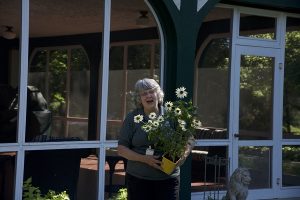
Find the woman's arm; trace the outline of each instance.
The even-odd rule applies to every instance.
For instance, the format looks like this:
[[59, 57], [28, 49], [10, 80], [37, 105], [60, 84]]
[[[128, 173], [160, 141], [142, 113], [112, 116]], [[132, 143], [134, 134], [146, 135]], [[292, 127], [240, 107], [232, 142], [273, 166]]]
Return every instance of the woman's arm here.
[[127, 147], [122, 145], [118, 145], [118, 152], [119, 156], [121, 156], [127, 159], [128, 160], [136, 161], [145, 163], [153, 167], [161, 170], [160, 163], [161, 165], [161, 161], [156, 159], [158, 158], [157, 156], [145, 155], [140, 154], [133, 151]]

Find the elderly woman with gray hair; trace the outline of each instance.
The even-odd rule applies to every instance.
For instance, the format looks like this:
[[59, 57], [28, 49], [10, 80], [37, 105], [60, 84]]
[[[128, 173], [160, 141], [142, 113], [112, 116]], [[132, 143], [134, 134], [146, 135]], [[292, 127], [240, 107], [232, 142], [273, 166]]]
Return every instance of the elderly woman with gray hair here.
[[[179, 178], [180, 172], [179, 166], [183, 163], [188, 154], [182, 157], [175, 170], [169, 175], [163, 172], [160, 166], [161, 162], [160, 160], [161, 154], [153, 154], [150, 148], [152, 144], [147, 138], [147, 134], [141, 127], [141, 123], [134, 123], [134, 116], [139, 115], [143, 115], [144, 120], [148, 122], [150, 113], [154, 112], [158, 115], [163, 115], [163, 109], [162, 107], [163, 103], [164, 93], [157, 82], [153, 79], [145, 78], [137, 81], [135, 85], [135, 103], [137, 108], [128, 114], [123, 123], [120, 133], [118, 144], [118, 154], [128, 160], [127, 164], [126, 175], [128, 199], [131, 200], [175, 200], [179, 199], [179, 186], [180, 182]], [[187, 153], [191, 151], [191, 149], [187, 149]]]

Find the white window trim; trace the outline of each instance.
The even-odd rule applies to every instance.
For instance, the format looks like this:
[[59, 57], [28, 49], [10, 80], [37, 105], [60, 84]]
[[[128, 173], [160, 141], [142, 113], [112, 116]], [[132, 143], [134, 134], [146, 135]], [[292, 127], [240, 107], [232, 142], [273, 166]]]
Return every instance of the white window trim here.
[[17, 153], [15, 181], [15, 197], [14, 195], [15, 200], [22, 199], [22, 192], [24, 169], [24, 160], [25, 152], [23, 148], [22, 149], [22, 144], [24, 144], [25, 140], [26, 115], [27, 99], [28, 66], [29, 38], [29, 1], [22, 1], [21, 8], [21, 31], [22, 31], [20, 43], [21, 50], [20, 68], [19, 94], [19, 109], [18, 114], [17, 135], [18, 138], [17, 141], [19, 147]]

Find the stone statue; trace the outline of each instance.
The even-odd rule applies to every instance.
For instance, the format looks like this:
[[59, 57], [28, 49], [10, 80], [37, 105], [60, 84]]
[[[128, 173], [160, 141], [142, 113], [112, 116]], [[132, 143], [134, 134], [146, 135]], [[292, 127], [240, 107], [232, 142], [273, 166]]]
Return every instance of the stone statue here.
[[245, 168], [237, 168], [233, 173], [230, 178], [228, 189], [228, 190], [225, 197], [224, 196], [223, 200], [246, 200], [248, 195], [248, 186], [250, 183], [251, 179], [249, 170]]

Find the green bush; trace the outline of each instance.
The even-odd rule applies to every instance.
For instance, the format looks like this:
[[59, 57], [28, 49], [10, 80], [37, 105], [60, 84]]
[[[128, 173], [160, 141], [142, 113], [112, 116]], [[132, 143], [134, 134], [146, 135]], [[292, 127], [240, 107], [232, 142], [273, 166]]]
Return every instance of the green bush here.
[[120, 189], [119, 189], [118, 193], [114, 196], [108, 200], [127, 200], [127, 188], [122, 188]]
[[51, 190], [49, 190], [47, 194], [43, 196], [42, 197], [41, 192], [38, 187], [34, 187], [32, 184], [32, 178], [28, 178], [23, 184], [23, 200], [70, 200], [69, 196], [68, 195], [65, 190], [62, 192], [57, 194], [55, 191]]

